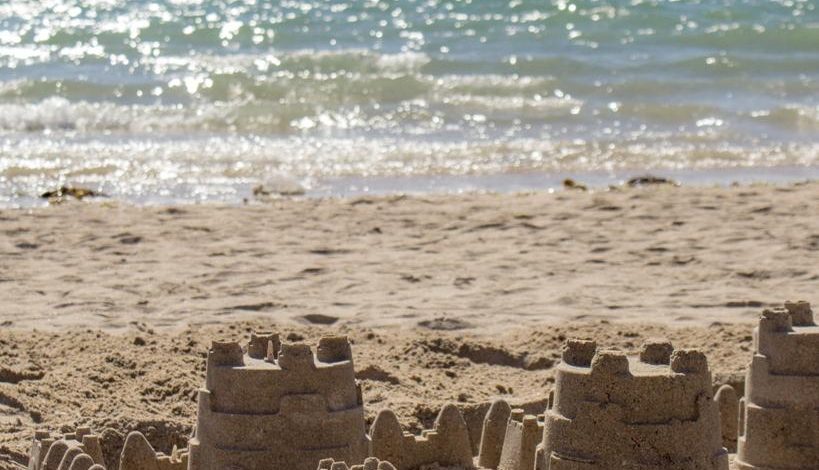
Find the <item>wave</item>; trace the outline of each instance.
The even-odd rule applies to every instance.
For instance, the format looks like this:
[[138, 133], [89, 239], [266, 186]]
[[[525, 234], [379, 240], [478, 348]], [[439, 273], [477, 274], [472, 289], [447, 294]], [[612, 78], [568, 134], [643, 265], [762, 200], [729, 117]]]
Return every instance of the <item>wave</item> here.
[[89, 133], [112, 131], [141, 132], [162, 131], [207, 130], [211, 128], [224, 128], [232, 122], [231, 114], [235, 107], [211, 103], [198, 108], [190, 108], [173, 105], [123, 105], [110, 102], [73, 102], [61, 97], [51, 97], [37, 103], [0, 103], [0, 130], [18, 132], [30, 132], [55, 131]]
[[408, 73], [418, 71], [432, 60], [427, 54], [421, 52], [379, 53], [364, 49], [350, 49], [326, 50], [305, 49], [249, 53], [219, 54], [202, 54], [178, 56], [171, 55], [145, 58], [140, 63], [159, 75], [178, 70], [197, 71], [222, 74], [279, 71], [334, 73], [367, 73], [371, 74]]
[[814, 106], [793, 104], [775, 108], [770, 110], [764, 109], [760, 109], [751, 111], [745, 114], [750, 118], [758, 120], [781, 129], [789, 130], [793, 130], [810, 135], [815, 135], [819, 130], [819, 105]]
[[57, 132], [80, 136], [114, 133], [122, 137], [132, 134], [149, 133], [172, 136], [182, 132], [289, 135], [324, 131], [369, 133], [399, 136], [403, 134], [433, 138], [440, 132], [464, 132], [476, 126], [507, 129], [541, 126], [545, 124], [571, 126], [591, 137], [605, 137], [605, 124], [617, 121], [621, 133], [646, 128], [653, 132], [687, 128], [693, 132], [708, 119], [716, 120], [740, 137], [745, 126], [766, 126], [772, 130], [791, 133], [795, 138], [819, 131], [819, 107], [807, 104], [786, 104], [735, 109], [709, 99], [707, 95], [697, 101], [667, 99], [674, 94], [657, 95], [666, 98], [623, 102], [609, 101], [606, 95], [582, 100], [567, 94], [554, 95], [549, 89], [539, 90], [536, 84], [497, 82], [491, 77], [462, 80], [454, 79], [413, 82], [412, 86], [397, 84], [404, 96], [394, 97], [393, 105], [381, 99], [374, 104], [364, 94], [357, 99], [349, 96], [335, 100], [300, 102], [295, 94], [293, 99], [254, 99], [243, 97], [226, 101], [195, 100], [189, 103], [123, 104], [107, 101], [74, 101], [59, 97], [51, 97], [35, 102], [0, 102], [0, 135], [12, 133], [40, 134]]

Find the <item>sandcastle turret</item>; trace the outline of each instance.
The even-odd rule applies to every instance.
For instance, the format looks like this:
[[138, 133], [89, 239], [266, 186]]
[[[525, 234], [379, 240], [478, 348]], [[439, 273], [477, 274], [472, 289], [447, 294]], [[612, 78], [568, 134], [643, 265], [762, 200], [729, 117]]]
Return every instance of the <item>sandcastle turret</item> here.
[[754, 353], [747, 373], [745, 396], [740, 400], [737, 463], [738, 469], [819, 469], [819, 330], [808, 302], [786, 302], [785, 307], [764, 311], [753, 333]]
[[722, 441], [725, 448], [730, 452], [736, 452], [738, 432], [738, 407], [739, 399], [733, 386], [726, 384], [718, 388], [714, 398], [718, 406], [720, 415]]
[[505, 400], [496, 400], [491, 405], [484, 419], [481, 438], [478, 463], [480, 467], [493, 470], [498, 468], [501, 456], [504, 441], [510, 416], [512, 411], [510, 406]]
[[399, 470], [415, 470], [425, 465], [456, 466], [467, 468], [474, 467], [473, 463], [470, 440], [467, 426], [461, 413], [456, 406], [451, 404], [443, 407], [436, 420], [433, 429], [423, 431], [419, 437], [403, 431], [395, 414], [389, 410], [382, 410], [377, 416], [371, 428], [370, 435], [372, 443], [372, 456], [388, 461]]
[[227, 468], [315, 470], [321, 459], [330, 458], [353, 465], [362, 463], [368, 454], [369, 440], [366, 434], [361, 394], [356, 384], [350, 345], [346, 337], [325, 337], [320, 340], [316, 355], [307, 344], [281, 344], [278, 335], [270, 333], [253, 333], [245, 355], [237, 342], [214, 342], [208, 353], [205, 387], [199, 390], [197, 426], [189, 447], [189, 470], [221, 470]]
[[543, 439], [537, 450], [536, 468], [540, 470], [643, 469], [701, 469], [728, 470], [727, 452], [722, 446], [718, 408], [712, 394], [711, 377], [705, 356], [697, 350], [675, 350], [667, 341], [651, 340], [644, 345], [639, 357], [630, 357], [619, 351], [599, 350], [593, 341], [569, 340], [564, 348], [562, 361], [557, 368], [554, 395], [546, 412]]

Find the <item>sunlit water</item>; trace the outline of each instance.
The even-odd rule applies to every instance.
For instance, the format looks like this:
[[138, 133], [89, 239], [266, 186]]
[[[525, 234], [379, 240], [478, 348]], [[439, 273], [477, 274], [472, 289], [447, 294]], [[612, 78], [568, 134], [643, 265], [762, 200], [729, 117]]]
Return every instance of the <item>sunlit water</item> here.
[[548, 1], [544, 0], [376, 1], [49, 0], [8, 0], [0, 3], [0, 202], [14, 203], [65, 183], [88, 186], [134, 200], [237, 199], [256, 183], [291, 181], [316, 189], [326, 182], [371, 177], [388, 182], [399, 176], [445, 178], [473, 175], [590, 173], [819, 165], [819, 5], [813, 0]]

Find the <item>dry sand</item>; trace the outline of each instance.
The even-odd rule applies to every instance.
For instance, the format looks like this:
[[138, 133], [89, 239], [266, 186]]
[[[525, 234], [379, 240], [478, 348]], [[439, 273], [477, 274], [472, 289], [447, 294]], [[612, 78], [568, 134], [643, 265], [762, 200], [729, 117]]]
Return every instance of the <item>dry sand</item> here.
[[590, 193], [580, 192], [273, 201], [242, 207], [197, 206], [139, 208], [116, 202], [68, 204], [50, 208], [0, 211], [0, 323], [0, 451], [22, 457], [34, 429], [89, 424], [103, 433], [104, 443], [112, 450], [128, 430], [142, 430], [159, 450], [169, 451], [173, 444], [183, 445], [195, 418], [194, 390], [202, 384], [205, 352], [211, 338], [244, 339], [252, 328], [274, 329], [295, 340], [316, 341], [321, 334], [342, 332], [351, 337], [369, 419], [387, 405], [412, 429], [430, 425], [442, 403], [455, 402], [464, 407], [473, 427], [481, 405], [500, 396], [533, 412], [541, 412], [562, 342], [569, 336], [593, 338], [603, 345], [634, 351], [646, 337], [667, 336], [678, 347], [700, 347], [707, 353], [717, 383], [739, 383], [750, 354], [751, 328], [762, 307], [815, 294], [819, 278], [819, 183], [782, 187], [685, 188], [657, 187]]
[[495, 333], [498, 328], [589, 319], [707, 325], [713, 321], [742, 322], [755, 318], [760, 307], [813, 293], [819, 280], [819, 183], [782, 187], [689, 188], [657, 187], [596, 193], [575, 192], [486, 195], [366, 198], [334, 200], [277, 201], [243, 207], [196, 206], [140, 208], [118, 203], [71, 204], [34, 210], [0, 211], [0, 324], [27, 329], [81, 328], [120, 329], [137, 320], [155, 328], [217, 323], [259, 316], [278, 322], [310, 320], [359, 327], [414, 327], [422, 323], [454, 328], [467, 327], [476, 333]]

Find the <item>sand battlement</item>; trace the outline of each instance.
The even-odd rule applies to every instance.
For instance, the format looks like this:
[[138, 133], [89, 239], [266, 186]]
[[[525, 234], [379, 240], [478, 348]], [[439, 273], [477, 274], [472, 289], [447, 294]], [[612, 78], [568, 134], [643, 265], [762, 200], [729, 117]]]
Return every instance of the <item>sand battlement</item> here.
[[784, 308], [764, 310], [754, 331], [754, 351], [747, 374], [745, 396], [740, 401], [739, 412], [738, 465], [740, 469], [819, 468], [819, 330], [809, 303], [802, 301], [785, 303]]
[[[727, 453], [722, 445], [717, 404], [712, 400], [711, 377], [704, 354], [696, 350], [676, 349], [666, 340], [649, 340], [642, 347], [639, 356], [629, 356], [620, 351], [599, 349], [593, 341], [569, 340], [563, 349], [563, 360], [557, 367], [555, 390], [545, 417], [545, 429], [542, 442], [538, 449], [537, 467], [542, 470], [632, 468], [696, 468], [720, 470], [727, 469]], [[534, 417], [529, 417], [530, 426], [535, 426]]]
[[230, 341], [226, 342], [218, 341], [213, 342], [208, 352], [208, 367], [261, 367], [267, 364], [270, 368], [291, 369], [302, 367], [309, 368], [329, 367], [338, 363], [352, 361], [352, 352], [349, 342], [345, 336], [331, 336], [321, 337], [315, 355], [307, 344], [299, 343], [282, 343], [278, 334], [265, 332], [261, 333], [253, 332], [244, 353], [240, 343]]
[[622, 374], [636, 377], [657, 375], [661, 370], [643, 366], [669, 366], [671, 372], [683, 374], [704, 374], [708, 373], [707, 362], [704, 354], [695, 350], [675, 350], [670, 342], [660, 339], [652, 339], [643, 344], [639, 356], [635, 358], [630, 358], [620, 351], [599, 349], [594, 341], [570, 339], [563, 348], [563, 365], [581, 368], [588, 368], [592, 374]]

